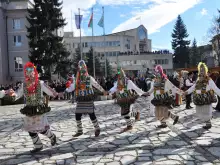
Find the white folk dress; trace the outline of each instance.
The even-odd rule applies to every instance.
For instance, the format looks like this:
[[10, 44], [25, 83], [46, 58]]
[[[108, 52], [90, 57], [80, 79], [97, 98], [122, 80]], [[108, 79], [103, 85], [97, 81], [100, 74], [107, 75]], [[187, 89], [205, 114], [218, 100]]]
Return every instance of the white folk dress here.
[[[212, 117], [212, 113], [213, 107], [212, 109], [212, 104], [210, 104], [208, 105], [196, 106], [196, 115], [200, 120], [205, 121], [209, 121]], [[219, 97], [220, 95], [220, 89], [217, 87], [212, 79], [211, 78], [208, 82], [208, 84], [206, 86], [206, 91], [213, 90]], [[195, 91], [196, 93], [200, 93], [202, 91], [200, 90], [196, 90], [196, 84], [193, 85], [193, 86], [189, 88], [186, 92], [189, 94]]]
[[[42, 81], [40, 81], [39, 85], [37, 88], [37, 90], [41, 90], [41, 96], [42, 97], [38, 98], [34, 96], [30, 96], [26, 95], [25, 94], [24, 90], [24, 86], [22, 83], [21, 89], [20, 87], [16, 93], [16, 99], [18, 99], [24, 95], [26, 99], [26, 103], [25, 106], [34, 106], [38, 105], [38, 103], [42, 104], [44, 103], [43, 99], [44, 100], [43, 92], [50, 96], [54, 97], [56, 96], [56, 92], [53, 90]], [[24, 119], [24, 124], [23, 124], [25, 132], [26, 131], [34, 133], [46, 131], [50, 127], [48, 122], [46, 114], [41, 114], [43, 115], [29, 116], [25, 116]]]
[[[143, 91], [134, 84], [131, 80], [127, 80], [127, 90], [130, 91], [128, 90], [133, 90], [140, 96], [142, 96], [145, 92]], [[110, 94], [113, 94], [118, 91], [117, 82], [115, 82], [114, 85], [109, 91]], [[130, 105], [129, 112], [129, 113], [133, 112], [134, 107], [135, 109], [134, 105], [139, 103], [136, 101], [135, 102], [135, 103]], [[122, 116], [124, 116], [122, 115], [127, 113], [125, 112], [121, 112]], [[122, 91], [124, 90], [120, 91], [121, 95], [124, 91]], [[125, 111], [123, 110], [121, 109], [121, 111]]]
[[[169, 110], [167, 106], [155, 106], [155, 116], [157, 119], [158, 120], [167, 120], [169, 117]], [[176, 87], [168, 80], [165, 81], [164, 89], [164, 93], [172, 91], [171, 92], [172, 94], [176, 94], [176, 93], [180, 95], [182, 95], [182, 93], [180, 89]], [[155, 91], [155, 95], [159, 95], [162, 94], [160, 90], [156, 90], [158, 91]], [[153, 94], [155, 89], [154, 88], [154, 87], [147, 93], [152, 94]]]

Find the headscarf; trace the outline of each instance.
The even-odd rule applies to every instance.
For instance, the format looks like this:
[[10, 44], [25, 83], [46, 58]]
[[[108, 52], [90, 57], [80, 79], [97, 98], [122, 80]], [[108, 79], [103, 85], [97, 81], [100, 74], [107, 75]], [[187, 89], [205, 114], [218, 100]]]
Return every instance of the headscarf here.
[[[37, 92], [36, 91], [39, 81], [39, 78], [37, 70], [33, 63], [29, 62], [27, 62], [24, 67], [24, 72], [25, 80], [26, 84], [30, 84], [30, 86], [27, 86], [27, 88], [28, 94], [32, 94]], [[33, 76], [33, 79], [30, 78]], [[33, 75], [30, 75], [31, 74]]]
[[163, 69], [161, 65], [158, 65], [155, 67], [156, 77], [162, 79], [167, 79], [166, 73], [165, 75]]

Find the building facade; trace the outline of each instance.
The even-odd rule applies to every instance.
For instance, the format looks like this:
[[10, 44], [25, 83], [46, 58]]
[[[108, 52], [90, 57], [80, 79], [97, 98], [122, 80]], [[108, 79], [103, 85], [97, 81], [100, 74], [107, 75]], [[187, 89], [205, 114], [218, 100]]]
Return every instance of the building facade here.
[[[23, 68], [24, 64], [29, 61], [29, 47], [27, 35], [27, 31], [26, 27], [29, 26], [26, 18], [28, 14], [27, 9], [33, 8], [33, 4], [28, 0], [2, 0], [0, 3], [0, 84], [4, 84], [12, 82], [21, 81], [24, 79]], [[54, 31], [55, 35], [63, 37], [64, 36], [64, 32], [63, 28], [61, 28]], [[52, 79], [57, 79], [57, 75], [53, 75]]]
[[32, 6], [32, 4], [27, 0], [20, 0], [22, 1], [16, 0], [7, 0], [5, 1], [0, 3], [0, 84], [3, 84], [20, 80], [24, 79], [23, 78], [23, 64], [27, 62], [28, 60], [28, 55], [29, 51], [28, 40], [26, 36], [27, 34], [26, 28], [27, 24], [26, 18], [27, 14], [27, 8], [33, 7]]
[[[160, 51], [152, 53], [151, 41], [148, 37], [147, 29], [142, 25], [134, 29], [129, 30], [111, 34], [104, 36], [93, 36], [95, 37], [89, 36], [81, 37], [82, 51], [83, 55], [89, 52], [90, 48], [93, 47], [94, 53], [100, 60], [103, 64], [105, 60], [105, 55], [114, 69], [116, 69], [119, 65], [125, 69], [125, 70], [130, 71], [144, 72], [147, 68], [152, 69], [157, 64], [161, 64], [167, 71], [171, 71], [173, 68], [173, 59], [171, 54], [167, 51], [164, 52]], [[75, 50], [80, 47], [80, 37], [74, 37], [73, 32], [64, 32], [64, 41], [68, 50], [71, 54], [71, 57], [74, 58]]]

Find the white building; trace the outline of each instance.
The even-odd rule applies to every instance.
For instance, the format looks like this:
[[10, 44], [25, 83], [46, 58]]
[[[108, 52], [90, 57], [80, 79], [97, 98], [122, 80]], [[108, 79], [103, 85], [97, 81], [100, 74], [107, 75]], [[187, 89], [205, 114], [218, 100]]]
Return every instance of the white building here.
[[[148, 37], [147, 29], [142, 25], [134, 29], [106, 35], [107, 36], [93, 36], [95, 37], [89, 36], [81, 37], [82, 51], [83, 55], [89, 52], [90, 48], [93, 47], [95, 55], [100, 58], [101, 62], [104, 62], [105, 58], [105, 54], [110, 63], [115, 70], [119, 64], [121, 66], [126, 70], [129, 71], [137, 71], [146, 70], [147, 68], [152, 69], [155, 64], [161, 64], [169, 73], [173, 68], [173, 62], [172, 55], [167, 51], [163, 52], [152, 53], [151, 41]], [[64, 41], [67, 47], [71, 54], [71, 57], [74, 57], [75, 49], [80, 47], [80, 37], [74, 37], [73, 32], [64, 32]]]

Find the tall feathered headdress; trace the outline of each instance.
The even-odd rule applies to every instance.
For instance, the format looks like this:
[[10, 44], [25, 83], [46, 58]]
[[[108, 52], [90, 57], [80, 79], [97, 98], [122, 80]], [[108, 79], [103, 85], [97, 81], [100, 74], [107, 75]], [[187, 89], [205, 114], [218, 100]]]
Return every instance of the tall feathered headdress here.
[[201, 72], [201, 68], [203, 67], [205, 73], [203, 74], [207, 75], [208, 73], [208, 68], [205, 63], [201, 62], [198, 64], [198, 73], [200, 76]]
[[162, 78], [166, 79], [167, 77], [165, 73], [164, 75], [163, 69], [161, 65], [157, 65], [155, 68], [155, 72], [161, 76]]

